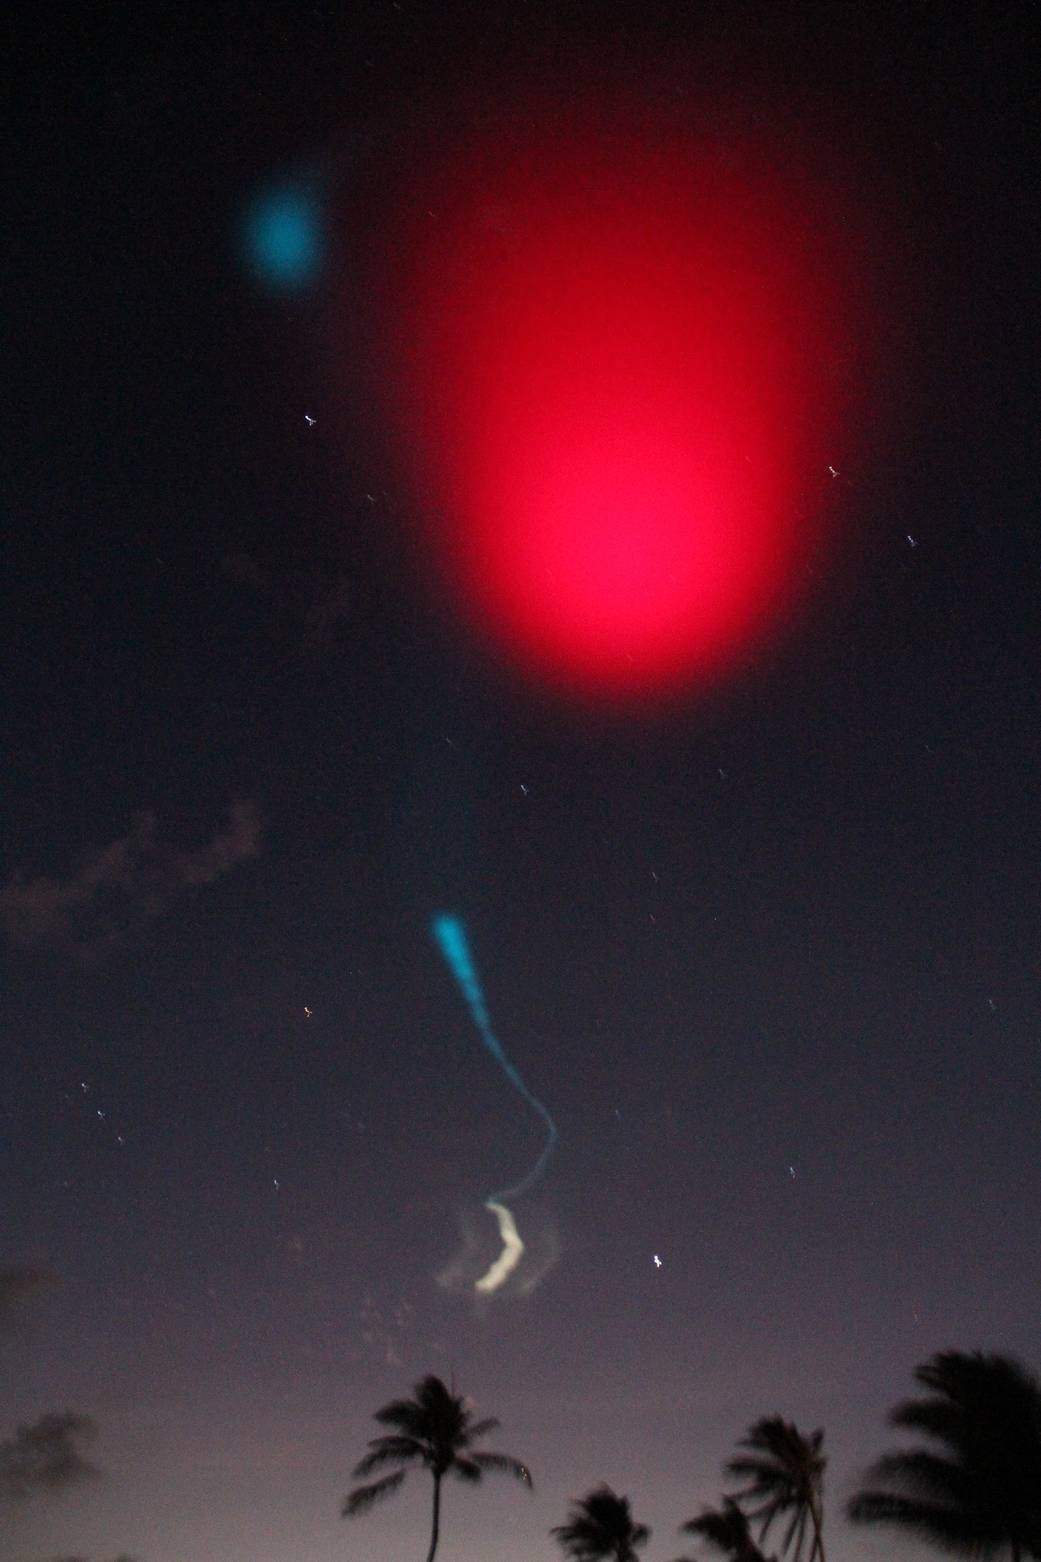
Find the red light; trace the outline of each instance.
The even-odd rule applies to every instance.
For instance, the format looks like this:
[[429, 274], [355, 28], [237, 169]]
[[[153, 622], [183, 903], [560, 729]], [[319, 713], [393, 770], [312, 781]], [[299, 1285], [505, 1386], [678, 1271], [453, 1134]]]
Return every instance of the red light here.
[[435, 554], [471, 620], [531, 671], [561, 687], [607, 698], [665, 692], [725, 669], [771, 626], [791, 601], [798, 560], [807, 538], [805, 498], [813, 448], [829, 414], [828, 365], [842, 356], [832, 285], [824, 283], [808, 203], [770, 181], [721, 170], [713, 159], [671, 139], [626, 141], [573, 134], [462, 147], [424, 178], [423, 216], [402, 196], [406, 219], [395, 231], [390, 316], [398, 349], [390, 374], [416, 487], [429, 516]]

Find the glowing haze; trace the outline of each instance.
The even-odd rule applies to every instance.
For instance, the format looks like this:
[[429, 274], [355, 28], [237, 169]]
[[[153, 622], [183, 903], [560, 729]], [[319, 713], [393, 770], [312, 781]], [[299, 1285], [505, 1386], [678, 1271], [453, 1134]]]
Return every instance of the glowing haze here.
[[803, 180], [769, 174], [749, 148], [704, 147], [661, 126], [604, 127], [600, 121], [463, 138], [405, 179], [393, 199], [386, 334], [396, 345], [388, 373], [393, 413], [439, 575], [474, 625], [532, 674], [570, 692], [607, 699], [645, 698], [719, 674], [777, 624], [795, 600], [800, 561], [819, 540], [818, 514], [838, 405], [835, 388], [851, 356], [844, 316], [849, 286], [840, 282], [820, 218], [830, 199]]

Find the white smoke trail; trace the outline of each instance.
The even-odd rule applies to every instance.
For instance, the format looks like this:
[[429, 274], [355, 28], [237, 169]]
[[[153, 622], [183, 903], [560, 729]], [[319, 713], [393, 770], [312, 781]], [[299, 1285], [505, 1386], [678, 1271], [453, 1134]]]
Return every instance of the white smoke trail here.
[[490, 1198], [484, 1204], [496, 1217], [503, 1246], [501, 1253], [484, 1274], [475, 1283], [474, 1289], [481, 1294], [489, 1294], [497, 1290], [516, 1268], [525, 1250], [524, 1244], [520, 1237], [512, 1214], [508, 1208]]

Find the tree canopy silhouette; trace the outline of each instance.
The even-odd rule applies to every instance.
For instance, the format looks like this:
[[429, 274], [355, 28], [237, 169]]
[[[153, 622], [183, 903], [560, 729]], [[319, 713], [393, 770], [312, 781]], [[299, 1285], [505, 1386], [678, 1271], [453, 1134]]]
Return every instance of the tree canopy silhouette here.
[[649, 1540], [651, 1531], [647, 1526], [634, 1521], [628, 1498], [619, 1496], [607, 1485], [603, 1484], [572, 1503], [567, 1522], [551, 1531], [567, 1555], [577, 1562], [636, 1562], [636, 1552]]
[[927, 1392], [925, 1396], [900, 1402], [887, 1417], [890, 1425], [923, 1434], [929, 1446], [896, 1451], [879, 1459], [867, 1474], [867, 1484], [849, 1503], [847, 1513], [854, 1522], [892, 1525], [914, 1533], [945, 1550], [987, 1559], [1008, 1550], [1014, 1562], [1026, 1556], [1041, 1558], [1041, 1382], [1016, 1361], [1003, 1355], [951, 1352], [939, 1353], [915, 1370], [915, 1379]]
[[733, 1498], [725, 1497], [721, 1509], [704, 1508], [700, 1515], [681, 1526], [681, 1532], [699, 1538], [713, 1552], [731, 1562], [776, 1562], [773, 1558], [767, 1559], [753, 1538], [748, 1516]]
[[810, 1562], [824, 1562], [823, 1533], [823, 1474], [827, 1461], [822, 1452], [823, 1431], [817, 1430], [805, 1438], [794, 1425], [777, 1416], [756, 1421], [737, 1446], [741, 1451], [726, 1463], [727, 1474], [747, 1484], [731, 1496], [745, 1505], [749, 1518], [759, 1522], [759, 1541], [763, 1541], [776, 1518], [789, 1518], [781, 1544], [782, 1555], [791, 1554], [792, 1562], [801, 1562], [807, 1531], [811, 1532]]
[[393, 1429], [392, 1433], [369, 1440], [369, 1451], [353, 1470], [354, 1479], [362, 1479], [388, 1466], [402, 1466], [372, 1483], [354, 1488], [344, 1501], [343, 1517], [356, 1517], [399, 1489], [410, 1466], [420, 1466], [430, 1471], [433, 1482], [432, 1534], [426, 1562], [433, 1562], [439, 1541], [441, 1484], [448, 1473], [469, 1484], [478, 1484], [487, 1472], [509, 1474], [532, 1488], [532, 1478], [526, 1465], [509, 1455], [474, 1449], [475, 1442], [500, 1426], [493, 1417], [474, 1422], [462, 1398], [453, 1395], [439, 1378], [429, 1375], [415, 1386], [414, 1398], [392, 1401], [374, 1413], [374, 1420]]
[[90, 1418], [71, 1412], [50, 1412], [32, 1424], [17, 1427], [14, 1437], [0, 1444], [0, 1501], [19, 1502], [37, 1491], [56, 1491], [97, 1477], [100, 1471], [83, 1455], [80, 1445], [96, 1436], [96, 1426]]

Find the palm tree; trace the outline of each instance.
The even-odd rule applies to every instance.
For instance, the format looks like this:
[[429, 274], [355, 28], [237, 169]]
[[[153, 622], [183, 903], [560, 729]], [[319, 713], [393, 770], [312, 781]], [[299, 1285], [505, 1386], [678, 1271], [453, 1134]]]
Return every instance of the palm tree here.
[[890, 1425], [923, 1433], [932, 1446], [896, 1451], [878, 1460], [868, 1473], [868, 1485], [850, 1501], [847, 1512], [854, 1522], [891, 1524], [916, 1533], [945, 1550], [987, 1559], [1008, 1550], [1014, 1562], [1026, 1556], [1041, 1558], [1041, 1382], [1016, 1361], [1005, 1356], [944, 1351], [916, 1369], [914, 1377], [928, 1394], [896, 1405], [888, 1417]]
[[[724, 1497], [722, 1509], [704, 1508], [699, 1516], [681, 1526], [681, 1532], [698, 1537], [711, 1549], [729, 1562], [768, 1562], [763, 1553], [753, 1540], [748, 1517], [732, 1498]], [[772, 1557], [769, 1562], [777, 1562]]]
[[759, 1539], [764, 1540], [775, 1519], [785, 1514], [790, 1518], [781, 1545], [782, 1555], [792, 1551], [792, 1562], [801, 1562], [808, 1525], [813, 1534], [809, 1562], [825, 1562], [822, 1535], [823, 1513], [823, 1474], [827, 1460], [822, 1453], [823, 1431], [819, 1429], [805, 1438], [793, 1424], [779, 1417], [763, 1418], [752, 1426], [737, 1446], [744, 1451], [727, 1461], [726, 1473], [748, 1483], [732, 1495], [739, 1501], [745, 1498], [756, 1505], [748, 1507], [749, 1518], [759, 1521]]
[[352, 1472], [357, 1480], [391, 1464], [404, 1467], [367, 1485], [354, 1488], [344, 1501], [342, 1516], [355, 1517], [400, 1487], [410, 1466], [419, 1465], [431, 1471], [433, 1482], [432, 1530], [427, 1562], [433, 1562], [439, 1541], [441, 1482], [448, 1473], [469, 1484], [478, 1484], [486, 1472], [508, 1473], [532, 1488], [531, 1474], [525, 1464], [505, 1454], [474, 1450], [473, 1443], [500, 1425], [493, 1417], [473, 1422], [463, 1399], [452, 1394], [440, 1379], [430, 1374], [415, 1386], [415, 1398], [392, 1401], [373, 1414], [378, 1423], [395, 1429], [389, 1434], [369, 1440], [369, 1450]]
[[636, 1562], [636, 1553], [650, 1538], [650, 1530], [646, 1525], [634, 1522], [628, 1498], [618, 1496], [608, 1485], [602, 1484], [581, 1499], [574, 1500], [566, 1523], [551, 1530], [566, 1554], [577, 1562]]

